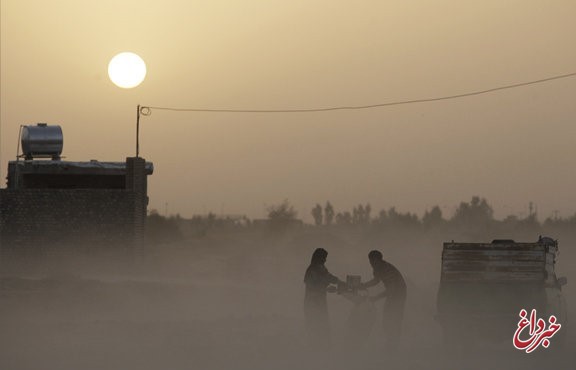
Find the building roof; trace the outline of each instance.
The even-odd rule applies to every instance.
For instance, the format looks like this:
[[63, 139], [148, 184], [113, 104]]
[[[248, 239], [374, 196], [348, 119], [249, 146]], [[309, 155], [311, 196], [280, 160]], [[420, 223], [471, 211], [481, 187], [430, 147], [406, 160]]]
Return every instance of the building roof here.
[[[80, 162], [53, 160], [22, 160], [18, 161], [9, 161], [9, 174], [17, 167], [20, 174], [48, 174], [52, 175], [63, 174], [86, 175], [124, 175], [126, 172], [126, 162], [101, 162], [96, 160], [92, 160], [88, 162]], [[152, 162], [146, 162], [145, 167], [146, 175], [152, 175], [154, 167]]]

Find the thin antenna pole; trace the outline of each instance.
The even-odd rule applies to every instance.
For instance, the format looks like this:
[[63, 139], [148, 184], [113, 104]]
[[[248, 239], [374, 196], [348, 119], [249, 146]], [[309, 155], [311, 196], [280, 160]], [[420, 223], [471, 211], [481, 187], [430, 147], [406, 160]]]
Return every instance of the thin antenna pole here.
[[139, 155], [139, 131], [140, 113], [140, 105], [137, 105], [137, 113], [136, 132], [136, 156], [138, 159]]

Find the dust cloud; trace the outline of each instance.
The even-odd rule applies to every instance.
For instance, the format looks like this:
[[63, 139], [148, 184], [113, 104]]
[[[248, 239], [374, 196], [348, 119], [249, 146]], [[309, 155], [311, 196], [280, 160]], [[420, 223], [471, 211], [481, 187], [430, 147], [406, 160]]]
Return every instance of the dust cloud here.
[[[439, 282], [442, 242], [467, 236], [441, 233], [386, 233], [375, 235], [352, 230], [314, 228], [305, 226], [285, 233], [259, 232], [218, 233], [161, 244], [147, 245], [144, 252], [131, 258], [117, 253], [60, 253], [33, 259], [4, 261], [0, 283], [0, 369], [30, 369], [60, 370], [69, 369], [112, 369], [135, 370], [161, 369], [512, 369], [567, 368], [575, 363], [575, 353], [563, 350], [552, 341], [550, 349], [527, 354], [512, 347], [513, 327], [506, 341], [475, 342], [471, 336], [454, 345], [444, 345], [441, 328], [436, 320], [436, 296]], [[364, 281], [373, 276], [366, 256], [369, 250], [376, 248], [403, 273], [408, 285], [408, 296], [400, 349], [388, 352], [383, 344], [379, 322], [382, 309], [379, 305], [365, 314], [375, 321], [372, 332], [352, 340], [346, 335], [353, 304], [337, 294], [329, 294], [332, 344], [328, 350], [317, 350], [308, 345], [303, 322], [303, 276], [313, 250], [319, 246], [329, 251], [326, 267], [343, 280], [349, 274], [361, 275]], [[576, 317], [576, 268], [573, 264], [575, 233], [553, 235], [559, 239], [561, 253], [556, 268], [558, 276], [567, 276], [569, 284], [564, 287], [570, 318]], [[565, 349], [572, 348], [576, 340], [569, 322], [562, 326], [568, 333]], [[535, 241], [537, 234], [513, 235], [517, 241]]]

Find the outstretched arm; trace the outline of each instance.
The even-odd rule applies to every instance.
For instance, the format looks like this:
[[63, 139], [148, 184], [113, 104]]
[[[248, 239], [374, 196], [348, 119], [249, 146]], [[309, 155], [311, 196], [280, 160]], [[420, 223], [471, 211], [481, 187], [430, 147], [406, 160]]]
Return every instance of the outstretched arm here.
[[338, 285], [343, 284], [345, 283], [336, 276], [328, 272], [328, 280], [330, 284], [334, 284]]
[[345, 283], [336, 276], [331, 274], [332, 273], [327, 272], [326, 277], [326, 282], [329, 284], [326, 289], [328, 292], [333, 293], [339, 292], [341, 288]]
[[377, 285], [379, 281], [380, 280], [375, 277], [373, 279], [364, 283], [361, 283], [359, 287], [362, 289], [364, 289], [372, 287]]

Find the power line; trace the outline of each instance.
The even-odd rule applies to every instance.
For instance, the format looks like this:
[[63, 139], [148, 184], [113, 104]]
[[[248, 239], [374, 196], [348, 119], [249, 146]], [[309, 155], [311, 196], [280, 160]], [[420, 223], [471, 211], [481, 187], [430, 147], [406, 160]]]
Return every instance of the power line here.
[[224, 113], [299, 113], [322, 112], [344, 110], [360, 110], [402, 105], [431, 102], [456, 99], [461, 98], [479, 95], [486, 94], [498, 91], [517, 88], [576, 76], [576, 72], [572, 73], [564, 74], [537, 80], [508, 85], [482, 90], [447, 96], [428, 98], [408, 100], [357, 106], [340, 106], [321, 108], [276, 109], [216, 109], [194, 108], [183, 108], [150, 106], [140, 106], [140, 113], [146, 117], [151, 114], [152, 110], [160, 110], [182, 112], [201, 112]]

